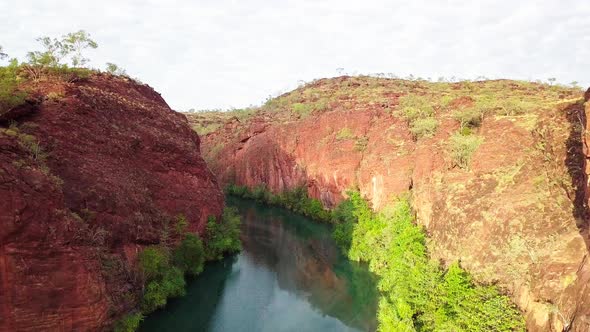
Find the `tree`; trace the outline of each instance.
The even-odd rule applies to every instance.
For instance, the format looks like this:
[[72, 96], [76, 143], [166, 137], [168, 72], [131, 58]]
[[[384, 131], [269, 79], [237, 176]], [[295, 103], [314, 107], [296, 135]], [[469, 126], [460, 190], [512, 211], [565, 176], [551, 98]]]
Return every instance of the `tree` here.
[[556, 78], [552, 77], [547, 79], [550, 83], [550, 85], [553, 85], [556, 80]]
[[82, 55], [82, 51], [88, 48], [96, 49], [98, 45], [95, 41], [90, 38], [90, 34], [83, 30], [78, 31], [73, 33], [69, 33], [62, 37], [61, 43], [63, 47], [63, 51], [67, 54], [71, 54], [71, 62], [73, 67], [82, 67], [86, 65], [90, 60]]
[[82, 55], [83, 50], [90, 48], [96, 49], [98, 45], [95, 41], [91, 39], [89, 34], [83, 30], [65, 35], [60, 39], [45, 36], [35, 39], [42, 44], [43, 50], [39, 51], [29, 52], [27, 55], [29, 65], [33, 66], [48, 67], [56, 67], [63, 65], [62, 60], [70, 55], [72, 67], [81, 67], [87, 64], [89, 59]]
[[107, 64], [106, 62], [106, 71], [111, 74], [113, 75], [122, 76], [127, 76], [127, 75], [126, 71], [117, 65], [113, 63], [108, 62]]

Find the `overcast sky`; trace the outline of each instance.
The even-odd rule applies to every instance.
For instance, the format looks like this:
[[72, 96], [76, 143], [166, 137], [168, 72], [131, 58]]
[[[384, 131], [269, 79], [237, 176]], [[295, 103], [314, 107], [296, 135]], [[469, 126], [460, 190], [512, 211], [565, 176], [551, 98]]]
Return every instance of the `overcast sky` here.
[[474, 78], [481, 75], [492, 78], [543, 79], [555, 77], [562, 83], [577, 81], [586, 86], [590, 84], [590, 0], [485, 0], [425, 1], [369, 0], [355, 1], [333, 0], [174, 0], [103, 0], [99, 1], [69, 0], [0, 0], [0, 43], [9, 55], [23, 58], [27, 51], [38, 48], [34, 38], [45, 35], [57, 36], [84, 28], [100, 46], [88, 54], [94, 67], [104, 68], [105, 62], [113, 62], [126, 69], [129, 74], [152, 86], [163, 95], [172, 108], [177, 110], [240, 107], [262, 103], [267, 96], [294, 88], [302, 81], [337, 75], [336, 68], [344, 68], [345, 73], [393, 73], [400, 76], [413, 75], [427, 78], [450, 77]]

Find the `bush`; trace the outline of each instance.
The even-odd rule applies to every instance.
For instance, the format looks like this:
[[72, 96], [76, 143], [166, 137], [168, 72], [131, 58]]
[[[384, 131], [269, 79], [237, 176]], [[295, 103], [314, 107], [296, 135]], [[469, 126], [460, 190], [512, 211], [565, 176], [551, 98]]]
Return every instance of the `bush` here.
[[140, 267], [146, 281], [146, 285], [141, 306], [144, 313], [149, 313], [166, 305], [168, 297], [176, 297], [185, 295], [185, 282], [183, 272], [178, 268], [171, 265], [169, 255], [166, 249], [159, 247], [152, 246], [145, 249], [140, 253], [138, 258]]
[[19, 75], [20, 69], [17, 60], [12, 60], [8, 66], [0, 67], [0, 114], [14, 107], [24, 103], [28, 94], [24, 91], [19, 91], [18, 85], [21, 79]]
[[135, 313], [131, 314], [128, 314], [116, 322], [114, 328], [114, 332], [133, 332], [137, 330], [140, 324], [144, 317], [141, 313]]
[[449, 152], [453, 161], [454, 165], [452, 166], [457, 166], [461, 168], [467, 169], [470, 163], [472, 155], [483, 141], [483, 138], [479, 136], [470, 134], [471, 135], [463, 135], [460, 133], [454, 133], [449, 139]]
[[495, 287], [476, 285], [458, 263], [451, 264], [446, 271], [441, 270], [437, 263], [429, 259], [427, 250], [425, 233], [415, 222], [414, 216], [408, 196], [401, 197], [378, 214], [374, 214], [358, 192], [351, 195], [352, 213], [357, 221], [353, 226], [352, 245], [348, 252], [350, 259], [368, 262], [371, 271], [379, 277], [378, 287], [381, 292], [378, 317], [381, 331], [524, 331], [524, 321], [519, 312], [506, 296], [501, 295]]
[[434, 115], [434, 110], [432, 105], [426, 97], [413, 94], [409, 94], [399, 98], [400, 115], [404, 117], [407, 121], [411, 122], [417, 119], [422, 118], [430, 117]]
[[410, 94], [400, 98], [400, 105], [399, 103], [400, 110], [397, 114], [406, 120], [415, 139], [416, 138], [429, 137], [433, 135], [436, 130], [438, 123], [434, 116], [434, 109], [430, 101], [426, 97]]
[[347, 127], [343, 127], [336, 135], [336, 140], [344, 140], [351, 139], [355, 137], [351, 130]]
[[410, 130], [414, 137], [418, 138], [425, 137], [432, 137], [435, 132], [438, 125], [438, 121], [432, 117], [428, 117], [426, 118], [421, 118], [414, 120], [411, 124]]
[[461, 123], [461, 129], [466, 127], [471, 128], [479, 127], [481, 124], [483, 116], [482, 112], [476, 108], [464, 108], [453, 113], [453, 118]]
[[173, 257], [174, 265], [180, 268], [185, 274], [189, 274], [194, 276], [200, 274], [203, 270], [205, 258], [205, 255], [202, 242], [198, 235], [192, 234], [186, 234], [186, 236], [178, 247], [174, 250]]
[[205, 255], [208, 260], [217, 260], [222, 258], [224, 253], [233, 253], [241, 250], [241, 243], [239, 238], [241, 221], [236, 209], [225, 207], [222, 218], [220, 222], [217, 222], [215, 217], [209, 217], [207, 225], [206, 234], [207, 240], [205, 248]]
[[182, 271], [176, 267], [170, 266], [164, 273], [155, 280], [149, 281], [145, 290], [142, 305], [142, 309], [144, 313], [150, 313], [157, 309], [165, 306], [168, 298], [175, 297], [184, 296], [186, 283]]

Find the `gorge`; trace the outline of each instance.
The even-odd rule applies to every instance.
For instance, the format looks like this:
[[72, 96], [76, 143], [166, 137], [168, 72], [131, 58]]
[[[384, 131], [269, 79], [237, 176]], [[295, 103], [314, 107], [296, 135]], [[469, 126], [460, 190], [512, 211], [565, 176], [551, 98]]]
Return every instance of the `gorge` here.
[[169, 329], [235, 330], [470, 331], [588, 331], [590, 327], [590, 264], [588, 260], [588, 174], [587, 117], [590, 95], [579, 88], [536, 82], [501, 80], [444, 82], [364, 76], [343, 76], [312, 81], [256, 107], [241, 110], [175, 113], [155, 90], [119, 71], [103, 72], [45, 61], [34, 54], [28, 64], [15, 61], [0, 69], [0, 301], [0, 331], [153, 331]]

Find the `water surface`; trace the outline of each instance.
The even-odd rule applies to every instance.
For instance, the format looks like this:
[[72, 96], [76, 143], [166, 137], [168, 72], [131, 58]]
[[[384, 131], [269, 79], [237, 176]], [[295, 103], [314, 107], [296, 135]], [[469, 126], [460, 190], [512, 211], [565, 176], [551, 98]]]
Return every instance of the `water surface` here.
[[374, 331], [376, 326], [376, 297], [375, 283], [366, 267], [347, 260], [339, 251], [331, 238], [329, 227], [282, 209], [261, 205], [251, 201], [230, 197], [227, 204], [237, 207], [242, 217], [242, 237], [243, 249], [241, 253], [217, 262], [207, 264], [203, 273], [194, 279], [188, 281], [187, 293], [185, 297], [170, 300], [167, 307], [148, 316], [140, 328], [143, 332], [162, 331]]

